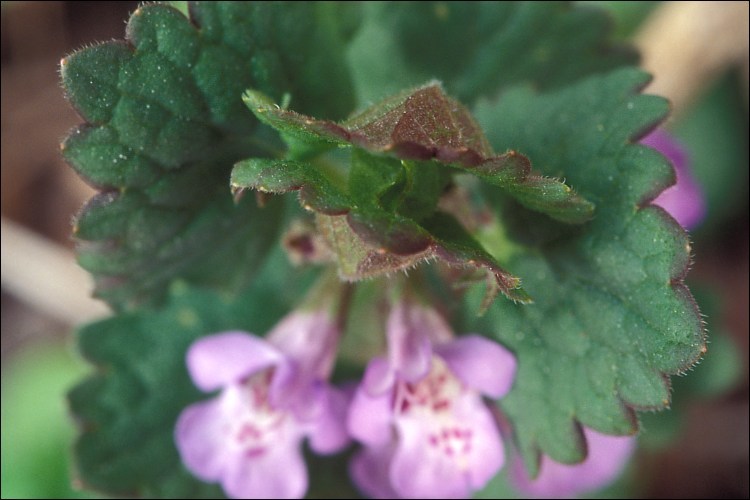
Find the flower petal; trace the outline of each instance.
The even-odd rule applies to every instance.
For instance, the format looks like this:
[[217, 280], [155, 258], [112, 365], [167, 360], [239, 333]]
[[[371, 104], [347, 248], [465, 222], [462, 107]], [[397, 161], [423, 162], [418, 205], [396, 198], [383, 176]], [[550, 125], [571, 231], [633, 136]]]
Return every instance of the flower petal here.
[[368, 364], [363, 379], [363, 387], [371, 396], [378, 396], [393, 389], [396, 379], [396, 375], [394, 370], [390, 363], [385, 359], [381, 357], [377, 357], [372, 359]]
[[349, 471], [352, 478], [359, 489], [369, 497], [377, 499], [390, 499], [399, 497], [391, 485], [390, 480], [390, 469], [393, 453], [393, 447], [391, 443], [379, 447], [366, 447], [354, 455], [350, 463]]
[[425, 307], [413, 306], [410, 310], [411, 322], [413, 326], [426, 332], [428, 338], [432, 344], [439, 344], [451, 341], [454, 337], [454, 333], [451, 327], [442, 316], [433, 309]]
[[298, 366], [299, 375], [308, 379], [325, 379], [329, 376], [335, 360], [335, 354], [339, 333], [333, 320], [327, 311], [318, 311], [314, 312], [293, 312], [282, 319], [267, 336], [267, 341], [281, 351]]
[[280, 352], [264, 340], [244, 332], [234, 331], [229, 331], [201, 338], [194, 342], [190, 347], [187, 353], [187, 366], [191, 377], [196, 386], [204, 391], [211, 391], [238, 382], [243, 378], [256, 372], [282, 362], [284, 358]]
[[635, 448], [636, 441], [634, 437], [605, 435], [584, 427], [584, 432], [588, 445], [588, 456], [582, 463], [573, 465], [561, 464], [543, 455], [539, 476], [534, 481], [529, 478], [520, 459], [514, 459], [510, 477], [516, 487], [527, 494], [539, 498], [568, 498], [604, 487], [616, 479], [624, 469]]
[[[452, 401], [450, 416], [425, 413], [399, 417], [396, 421], [400, 440], [395, 453], [391, 473], [392, 485], [401, 496], [411, 498], [433, 498], [437, 497], [464, 498], [481, 489], [494, 477], [504, 464], [504, 453], [502, 440], [493, 416], [477, 392], [465, 392]], [[469, 439], [460, 439], [450, 433], [462, 434]]]
[[705, 215], [706, 209], [701, 189], [688, 170], [677, 170], [677, 183], [663, 191], [652, 203], [661, 207], [667, 211], [679, 224], [685, 228], [690, 229], [698, 225]]
[[381, 446], [391, 440], [393, 435], [391, 427], [393, 412], [391, 406], [391, 392], [376, 396], [371, 396], [361, 384], [355, 394], [348, 413], [347, 422], [347, 429], [352, 437], [371, 446]]
[[323, 407], [310, 433], [310, 445], [313, 450], [320, 454], [336, 453], [346, 446], [350, 440], [346, 427], [347, 415], [349, 404], [349, 399], [344, 391], [326, 385], [321, 392], [323, 400], [318, 403]]
[[204, 481], [213, 482], [219, 480], [229, 454], [227, 450], [227, 437], [222, 429], [225, 422], [224, 403], [221, 396], [209, 400], [194, 404], [183, 410], [178, 419], [175, 430], [175, 443], [185, 466], [196, 476]]
[[316, 390], [319, 382], [328, 378], [334, 364], [339, 332], [328, 311], [321, 310], [316, 312], [293, 312], [281, 320], [267, 336], [268, 342], [284, 354], [286, 361], [278, 366], [271, 385], [270, 400], [274, 406], [291, 410], [299, 417], [306, 420], [316, 411], [312, 408], [316, 399], [320, 397], [320, 391]]
[[300, 436], [285, 436], [273, 447], [268, 449], [268, 453], [258, 456], [250, 456], [239, 454], [228, 461], [221, 482], [225, 492], [231, 498], [301, 498], [305, 495], [308, 485], [308, 479], [306, 467], [300, 449]]
[[430, 370], [432, 355], [430, 336], [432, 323], [428, 318], [431, 312], [423, 308], [414, 306], [408, 306], [402, 303], [398, 303], [393, 307], [389, 316], [387, 326], [388, 348], [388, 356], [391, 368], [398, 373], [398, 377], [410, 382], [414, 382], [424, 377]]
[[676, 175], [676, 184], [663, 191], [652, 203], [662, 207], [684, 227], [689, 229], [695, 226], [704, 218], [706, 210], [704, 197], [699, 183], [694, 179], [690, 170], [689, 160], [683, 147], [668, 133], [662, 129], [658, 129], [641, 140], [642, 144], [652, 147], [665, 156], [673, 165]]
[[466, 335], [446, 344], [435, 346], [435, 351], [446, 363], [454, 374], [466, 385], [494, 398], [499, 398], [508, 393], [513, 384], [517, 365], [515, 357], [512, 353], [496, 343], [478, 335]]
[[398, 419], [399, 439], [390, 470], [391, 483], [400, 498], [465, 498], [469, 496], [468, 478], [466, 472], [456, 465], [455, 461], [445, 456], [442, 450], [433, 449], [429, 444], [428, 425], [416, 419], [408, 418]]
[[481, 490], [498, 473], [505, 463], [505, 458], [503, 442], [496, 422], [491, 412], [479, 395], [470, 393], [464, 395], [454, 403], [454, 414], [457, 421], [467, 423], [473, 431], [476, 437], [472, 442], [472, 452], [467, 458], [467, 464], [470, 486], [473, 491]]

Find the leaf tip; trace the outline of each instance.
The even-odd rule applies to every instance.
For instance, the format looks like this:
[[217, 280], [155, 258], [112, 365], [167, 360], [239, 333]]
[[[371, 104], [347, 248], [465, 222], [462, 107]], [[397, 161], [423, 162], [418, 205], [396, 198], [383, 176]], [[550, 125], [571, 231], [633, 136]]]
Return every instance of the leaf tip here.
[[270, 97], [259, 91], [251, 89], [246, 89], [242, 96], [243, 102], [254, 112], [262, 112], [273, 107], [278, 107]]
[[516, 303], [519, 303], [525, 305], [529, 305], [535, 302], [532, 296], [519, 287], [518, 289], [513, 289], [513, 294], [510, 298]]

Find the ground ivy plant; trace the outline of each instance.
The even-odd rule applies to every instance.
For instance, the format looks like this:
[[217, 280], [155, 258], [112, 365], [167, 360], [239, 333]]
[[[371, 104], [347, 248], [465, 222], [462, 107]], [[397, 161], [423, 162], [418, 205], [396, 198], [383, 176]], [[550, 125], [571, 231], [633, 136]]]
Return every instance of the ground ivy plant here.
[[608, 40], [609, 22], [600, 11], [558, 2], [445, 3], [190, 2], [187, 16], [169, 5], [146, 4], [131, 14], [124, 41], [106, 42], [75, 52], [61, 61], [62, 82], [69, 99], [85, 121], [64, 140], [61, 152], [73, 168], [99, 191], [78, 214], [74, 227], [79, 262], [95, 279], [95, 296], [111, 305], [113, 317], [81, 327], [77, 344], [96, 370], [71, 391], [68, 400], [82, 431], [75, 445], [76, 473], [82, 485], [114, 495], [169, 497], [369, 496], [386, 497], [469, 496], [484, 488], [511, 458], [532, 483], [547, 461], [572, 464], [600, 459], [599, 440], [638, 433], [638, 411], [669, 407], [669, 376], [689, 370], [706, 349], [699, 310], [683, 282], [691, 255], [687, 234], [664, 210], [650, 203], [675, 180], [670, 162], [638, 141], [667, 117], [667, 101], [639, 93], [650, 77], [636, 68], [637, 54]]

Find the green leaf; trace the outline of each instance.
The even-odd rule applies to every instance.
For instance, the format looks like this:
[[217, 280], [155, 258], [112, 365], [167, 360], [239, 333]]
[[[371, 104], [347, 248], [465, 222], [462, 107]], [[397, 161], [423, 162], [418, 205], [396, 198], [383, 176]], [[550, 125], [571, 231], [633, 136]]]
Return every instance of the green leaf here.
[[[450, 214], [436, 213], [420, 223], [413, 219], [396, 213], [389, 213], [380, 206], [375, 197], [382, 188], [392, 186], [387, 180], [382, 186], [369, 186], [372, 190], [367, 193], [373, 198], [353, 197], [341, 191], [311, 165], [303, 162], [252, 159], [237, 163], [232, 175], [232, 185], [236, 188], [250, 188], [265, 192], [282, 193], [295, 190], [300, 190], [300, 201], [303, 206], [318, 213], [318, 227], [334, 250], [339, 260], [339, 273], [343, 279], [357, 280], [411, 267], [426, 259], [440, 258], [450, 264], [460, 266], [476, 266], [487, 269], [493, 276], [500, 290], [514, 300], [529, 301], [528, 296], [520, 289], [518, 279], [508, 274], [473, 239]], [[372, 168], [372, 157], [361, 150], [354, 150], [354, 163], [362, 168]], [[376, 168], [382, 164], [375, 159]]]
[[[567, 186], [559, 181], [532, 174], [530, 162], [512, 149], [502, 155], [494, 155], [481, 130], [469, 113], [462, 105], [444, 94], [439, 84], [432, 83], [412, 90], [403, 91], [380, 102], [339, 124], [329, 121], [319, 120], [280, 108], [267, 97], [256, 91], [248, 91], [244, 97], [245, 102], [261, 121], [277, 129], [293, 146], [292, 150], [321, 151], [334, 146], [354, 145], [376, 154], [387, 154], [402, 160], [434, 161], [472, 173], [486, 182], [503, 188], [526, 207], [539, 211], [564, 222], [580, 223], [589, 219], [593, 212], [593, 205], [577, 195]], [[372, 188], [367, 182], [355, 183], [368, 191]], [[299, 142], [306, 143], [307, 147], [301, 147]]]
[[161, 300], [170, 282], [178, 278], [199, 284], [234, 289], [247, 283], [276, 236], [283, 210], [277, 202], [260, 210], [250, 199], [234, 206], [227, 182], [232, 164], [240, 158], [278, 152], [280, 143], [243, 108], [240, 94], [251, 85], [279, 99], [288, 95], [298, 109], [329, 118], [339, 118], [349, 113], [354, 103], [350, 79], [343, 55], [344, 38], [351, 36], [359, 21], [359, 7], [337, 8], [332, 4], [261, 2], [202, 2], [191, 5], [191, 19], [165, 5], [145, 5], [134, 12], [127, 26], [126, 42], [109, 42], [76, 52], [62, 61], [62, 81], [71, 102], [88, 123], [74, 130], [63, 143], [63, 156], [87, 182], [103, 190], [80, 213], [75, 228], [81, 265], [95, 275], [96, 294], [118, 309]]
[[[543, 212], [561, 221], [581, 223], [591, 217], [593, 206], [559, 181], [532, 174], [528, 159], [512, 150], [500, 156], [494, 155], [481, 130], [465, 108], [445, 95], [438, 84], [428, 85], [393, 96], [338, 124], [332, 121], [319, 120], [281, 108], [259, 91], [248, 91], [244, 97], [246, 103], [260, 120], [278, 130], [290, 146], [290, 157], [309, 161], [251, 159], [237, 164], [232, 175], [232, 185], [235, 190], [250, 188], [265, 192], [282, 193], [299, 189], [301, 204], [307, 209], [319, 213], [318, 224], [338, 257], [340, 274], [346, 279], [356, 280], [411, 267], [421, 260], [438, 258], [456, 266], [474, 266], [488, 270], [492, 276], [487, 300], [499, 290], [514, 300], [528, 301], [529, 297], [519, 288], [519, 280], [508, 273], [478, 245], [454, 218], [438, 210], [438, 201], [451, 182], [451, 174], [461, 169], [503, 189], [526, 207]], [[349, 151], [349, 158], [326, 158], [324, 153], [333, 149]]]
[[522, 82], [532, 82], [541, 89], [559, 88], [590, 74], [599, 73], [638, 62], [636, 53], [628, 47], [610, 44], [607, 39], [611, 23], [604, 12], [590, 7], [574, 6], [572, 2], [469, 2], [417, 1], [411, 2], [368, 2], [365, 22], [351, 44], [348, 53], [360, 104], [366, 104], [433, 78], [441, 79], [449, 94], [466, 104], [472, 103], [480, 96], [493, 96], [501, 88]]
[[189, 345], [199, 337], [222, 331], [237, 329], [263, 336], [309, 287], [313, 274], [309, 271], [302, 273], [292, 270], [280, 250], [275, 252], [249, 290], [233, 298], [203, 289], [189, 287], [182, 283], [175, 284], [163, 307], [129, 312], [82, 327], [78, 334], [79, 348], [86, 359], [98, 367], [97, 372], [78, 385], [69, 394], [70, 407], [82, 430], [75, 446], [78, 477], [86, 486], [117, 496], [139, 494], [147, 497], [186, 498], [222, 497], [218, 485], [207, 485], [192, 477], [182, 466], [173, 439], [174, 428], [178, 415], [187, 405], [207, 397], [193, 386], [186, 369], [185, 354]]
[[[485, 188], [485, 199], [499, 211], [509, 237], [528, 251], [515, 252], [506, 265], [521, 277], [536, 303], [521, 307], [506, 301], [494, 302], [480, 328], [510, 347], [518, 356], [519, 370], [513, 391], [499, 403], [514, 425], [515, 436], [530, 471], [535, 472], [540, 451], [561, 462], [574, 463], [584, 459], [585, 449], [578, 426], [583, 425], [605, 433], [620, 435], [635, 433], [638, 425], [634, 409], [658, 409], [668, 406], [670, 397], [668, 374], [682, 373], [693, 365], [705, 350], [704, 333], [698, 309], [683, 282], [689, 260], [690, 247], [685, 231], [660, 208], [648, 204], [675, 177], [667, 161], [654, 151], [632, 143], [657, 124], [669, 109], [664, 99], [635, 93], [649, 80], [646, 74], [629, 69], [589, 78], [562, 90], [538, 94], [525, 87], [509, 90], [496, 102], [481, 101], [475, 113], [496, 148], [516, 148], [524, 152], [544, 174], [564, 177], [598, 206], [595, 218], [575, 231], [528, 211], [489, 186]], [[477, 299], [472, 296], [467, 305], [469, 311]]]

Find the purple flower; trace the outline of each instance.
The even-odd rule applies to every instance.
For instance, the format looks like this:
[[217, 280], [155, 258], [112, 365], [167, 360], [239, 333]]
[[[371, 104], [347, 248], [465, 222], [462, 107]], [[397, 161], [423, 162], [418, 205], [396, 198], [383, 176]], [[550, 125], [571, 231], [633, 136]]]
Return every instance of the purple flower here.
[[534, 498], [567, 498], [602, 488], [612, 482], [620, 475], [635, 449], [636, 437], [605, 435], [584, 427], [583, 431], [588, 444], [588, 456], [581, 464], [570, 465], [558, 463], [545, 456], [542, 457], [539, 474], [535, 480], [530, 479], [520, 459], [513, 461], [511, 468], [511, 480], [519, 490]]
[[399, 304], [391, 312], [387, 325], [388, 357], [376, 358], [369, 363], [363, 380], [356, 392], [349, 412], [348, 427], [352, 436], [365, 446], [351, 462], [351, 475], [364, 493], [381, 498], [462, 498], [483, 487], [500, 469], [504, 462], [503, 444], [493, 416], [482, 400], [482, 394], [497, 398], [506, 394], [512, 385], [516, 364], [512, 354], [497, 344], [477, 335], [468, 335], [454, 340], [451, 329], [436, 312], [419, 306]]
[[283, 319], [264, 340], [243, 332], [229, 331], [202, 338], [193, 343], [187, 354], [188, 371], [195, 385], [203, 391], [222, 390], [217, 397], [188, 406], [180, 415], [175, 430], [176, 444], [184, 464], [196, 477], [208, 482], [220, 482], [227, 496], [237, 498], [302, 498], [308, 487], [307, 471], [301, 451], [301, 441], [307, 436], [314, 451], [321, 453], [333, 453], [344, 447], [348, 441], [345, 426], [347, 401], [344, 394], [325, 383], [332, 369], [338, 333], [327, 312], [307, 313], [295, 312]]
[[652, 202], [663, 208], [683, 226], [687, 229], [693, 228], [704, 218], [706, 210], [704, 198], [699, 185], [691, 174], [687, 155], [683, 148], [673, 137], [663, 130], [658, 129], [641, 140], [642, 144], [654, 148], [666, 157], [675, 168], [676, 178], [676, 184], [666, 189]]

